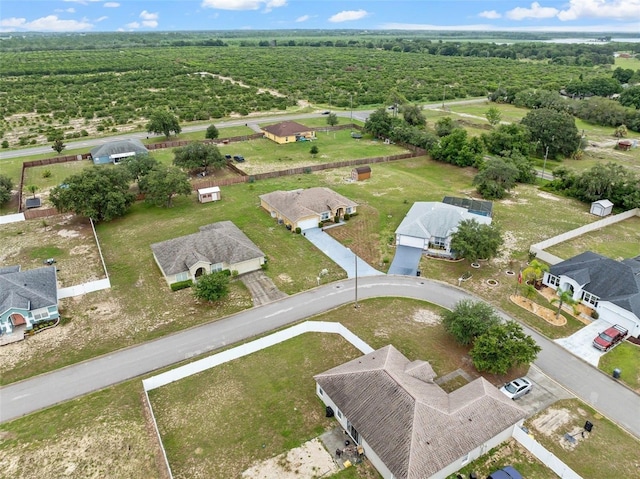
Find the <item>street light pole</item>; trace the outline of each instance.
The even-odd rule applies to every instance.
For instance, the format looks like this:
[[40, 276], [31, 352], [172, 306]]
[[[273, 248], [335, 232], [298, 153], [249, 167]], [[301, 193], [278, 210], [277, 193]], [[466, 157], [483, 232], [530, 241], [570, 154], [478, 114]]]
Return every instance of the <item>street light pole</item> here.
[[446, 85], [443, 85], [443, 95], [442, 106], [442, 110], [444, 110], [445, 106], [446, 87]]
[[350, 120], [352, 124], [353, 122], [353, 111], [352, 98], [352, 94], [350, 94]]
[[357, 263], [358, 258], [357, 253], [356, 255], [354, 251], [355, 265], [355, 299], [354, 308], [358, 308], [359, 307], [358, 302], [358, 271], [357, 267], [358, 265], [358, 261]]
[[545, 175], [546, 164], [548, 155], [549, 147], [547, 144], [545, 151], [543, 166], [542, 174], [541, 176], [543, 180], [545, 179], [544, 175]]

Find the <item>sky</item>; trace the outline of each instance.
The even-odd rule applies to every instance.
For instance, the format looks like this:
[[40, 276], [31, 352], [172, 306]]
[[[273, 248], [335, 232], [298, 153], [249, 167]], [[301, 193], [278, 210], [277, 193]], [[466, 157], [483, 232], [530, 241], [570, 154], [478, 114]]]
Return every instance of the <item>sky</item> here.
[[597, 32], [640, 33], [640, 0], [540, 0], [532, 2], [527, 0], [356, 0], [346, 1], [324, 0], [58, 0], [0, 0], [0, 32], [96, 32], [125, 31], [138, 32], [194, 30], [263, 30], [286, 29], [431, 30]]

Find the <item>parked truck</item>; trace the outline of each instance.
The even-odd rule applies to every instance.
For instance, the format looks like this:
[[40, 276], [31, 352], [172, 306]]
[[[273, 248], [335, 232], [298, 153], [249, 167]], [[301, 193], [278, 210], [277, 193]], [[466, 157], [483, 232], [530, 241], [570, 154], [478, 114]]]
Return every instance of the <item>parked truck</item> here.
[[620, 342], [625, 339], [628, 333], [628, 330], [617, 324], [601, 332], [593, 341], [593, 346], [598, 349], [603, 351], [607, 351]]

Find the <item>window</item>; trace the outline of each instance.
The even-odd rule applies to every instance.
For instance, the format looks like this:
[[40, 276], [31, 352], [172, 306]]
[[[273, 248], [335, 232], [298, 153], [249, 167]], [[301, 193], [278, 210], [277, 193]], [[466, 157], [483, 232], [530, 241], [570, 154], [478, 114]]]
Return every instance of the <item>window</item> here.
[[434, 248], [445, 249], [446, 249], [446, 238], [442, 237], [433, 237], [432, 241], [430, 246]]
[[176, 281], [186, 281], [188, 278], [188, 272], [184, 272], [176, 275]]
[[548, 277], [548, 283], [549, 285], [559, 287], [560, 283], [559, 277], [549, 274]]
[[464, 465], [469, 462], [469, 453], [466, 454], [466, 455], [462, 457], [461, 462], [462, 465]]
[[585, 291], [584, 290], [582, 297], [583, 301], [595, 307], [599, 306], [598, 305], [599, 297]]
[[351, 207], [347, 207], [346, 209], [346, 213], [349, 214], [351, 214], [353, 212], [353, 208]]
[[37, 321], [48, 318], [49, 316], [49, 312], [47, 310], [43, 311], [33, 312], [32, 315], [34, 320]]
[[320, 395], [323, 395], [323, 391], [321, 387], [319, 385], [318, 387], [318, 391]]
[[330, 212], [323, 212], [321, 215], [321, 220], [328, 220], [330, 217]]
[[338, 408], [337, 413], [338, 418], [342, 418], [342, 414], [340, 410]]
[[212, 264], [211, 268], [211, 272], [217, 272], [222, 271], [223, 267], [223, 263], [219, 263], [215, 264]]

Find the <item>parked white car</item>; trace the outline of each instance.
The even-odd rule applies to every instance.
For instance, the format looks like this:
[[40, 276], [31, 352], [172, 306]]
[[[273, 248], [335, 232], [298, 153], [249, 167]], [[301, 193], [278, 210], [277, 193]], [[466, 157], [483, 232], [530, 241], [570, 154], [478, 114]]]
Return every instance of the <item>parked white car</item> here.
[[531, 391], [533, 384], [527, 377], [522, 377], [505, 384], [505, 385], [499, 389], [503, 393], [508, 397], [515, 400], [527, 394]]

